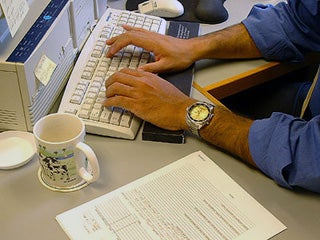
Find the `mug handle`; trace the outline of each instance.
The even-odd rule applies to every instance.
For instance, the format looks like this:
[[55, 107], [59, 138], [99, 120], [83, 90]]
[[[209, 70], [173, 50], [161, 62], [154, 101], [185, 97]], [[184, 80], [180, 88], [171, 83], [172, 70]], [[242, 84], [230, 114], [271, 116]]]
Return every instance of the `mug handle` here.
[[79, 170], [79, 174], [86, 182], [91, 183], [95, 181], [99, 178], [100, 174], [100, 170], [97, 158], [95, 154], [91, 148], [86, 144], [82, 142], [78, 142], [76, 146], [76, 149], [78, 149], [84, 153], [88, 160], [92, 169], [92, 174], [87, 171], [88, 170], [83, 167], [82, 166]]

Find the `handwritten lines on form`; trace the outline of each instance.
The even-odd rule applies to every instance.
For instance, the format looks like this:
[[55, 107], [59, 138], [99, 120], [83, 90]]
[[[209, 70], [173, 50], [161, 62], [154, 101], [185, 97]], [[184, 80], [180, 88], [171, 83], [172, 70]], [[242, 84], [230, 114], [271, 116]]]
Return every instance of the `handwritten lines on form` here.
[[254, 225], [242, 214], [206, 179], [202, 175], [193, 165], [185, 165], [153, 180], [133, 190], [124, 193], [125, 197], [135, 209], [148, 223], [161, 239], [233, 239]]
[[[225, 198], [212, 184], [202, 177], [200, 173], [192, 166], [183, 166], [182, 168], [170, 172], [139, 187], [129, 191], [123, 192], [121, 196], [117, 196], [103, 203], [99, 204], [93, 209], [100, 217], [108, 228], [120, 239], [151, 239], [142, 222], [140, 222], [137, 213], [151, 227], [156, 235], [161, 239], [233, 239], [255, 225], [252, 222]], [[132, 214], [120, 198], [124, 198], [134, 209], [137, 214]], [[193, 176], [191, 181], [186, 185], [186, 180], [189, 176]], [[174, 182], [175, 188], [171, 189]], [[169, 200], [171, 201], [162, 201], [163, 199]]]
[[252, 198], [208, 158], [202, 152], [196, 152], [159, 170], [114, 191], [57, 216], [57, 220], [71, 239], [113, 239], [117, 240], [140, 239], [163, 239], [167, 240], [192, 239], [212, 239], [217, 240], [246, 239], [266, 239], [283, 230], [284, 226]]

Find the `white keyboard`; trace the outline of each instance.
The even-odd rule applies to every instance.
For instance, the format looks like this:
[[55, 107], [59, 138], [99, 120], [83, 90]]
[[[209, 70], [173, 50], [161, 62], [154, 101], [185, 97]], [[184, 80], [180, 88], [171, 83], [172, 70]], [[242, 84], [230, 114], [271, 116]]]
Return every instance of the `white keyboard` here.
[[95, 27], [83, 48], [72, 72], [64, 93], [58, 112], [65, 112], [74, 114], [82, 118], [86, 126], [86, 131], [93, 134], [128, 139], [134, 139], [142, 122], [143, 121], [127, 110], [118, 107], [110, 108], [103, 107], [102, 103], [105, 99], [105, 80], [115, 72], [123, 68], [135, 68], [152, 60], [151, 54], [143, 49], [130, 45], [123, 49], [112, 58], [106, 58], [106, 52], [108, 48], [106, 44], [106, 40], [123, 32], [122, 24], [130, 25], [165, 34], [166, 30], [166, 21], [161, 18], [127, 11], [108, 8]]

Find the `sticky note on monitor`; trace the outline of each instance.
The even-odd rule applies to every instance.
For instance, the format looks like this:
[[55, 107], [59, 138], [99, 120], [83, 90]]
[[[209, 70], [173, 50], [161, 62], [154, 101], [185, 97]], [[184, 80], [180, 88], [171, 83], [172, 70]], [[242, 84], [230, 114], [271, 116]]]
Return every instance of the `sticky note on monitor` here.
[[49, 82], [54, 71], [57, 65], [57, 64], [45, 55], [43, 55], [37, 65], [34, 71], [34, 73], [36, 77], [42, 84], [46, 86]]

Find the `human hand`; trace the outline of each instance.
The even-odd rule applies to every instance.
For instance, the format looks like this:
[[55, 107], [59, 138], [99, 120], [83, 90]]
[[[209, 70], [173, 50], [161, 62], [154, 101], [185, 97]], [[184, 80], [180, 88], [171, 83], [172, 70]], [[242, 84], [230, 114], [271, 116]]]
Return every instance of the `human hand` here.
[[183, 39], [175, 38], [170, 36], [148, 31], [144, 29], [139, 28], [135, 28], [124, 24], [123, 28], [127, 31], [120, 35], [107, 40], [106, 44], [110, 45], [109, 51], [107, 53], [107, 57], [111, 57], [123, 48], [131, 44], [142, 48], [154, 54], [155, 61], [144, 65], [139, 68], [145, 71], [156, 73], [165, 72], [170, 72], [177, 71], [185, 69], [191, 65], [195, 60], [193, 54], [195, 49], [191, 46], [190, 41]]
[[196, 101], [184, 94], [169, 82], [154, 74], [140, 70], [123, 69], [120, 71], [115, 73], [106, 80], [106, 96], [107, 98], [104, 103], [104, 106], [108, 107], [113, 106], [125, 108], [137, 116], [159, 127], [171, 130], [179, 130], [188, 128], [185, 121], [186, 115], [186, 108]]

